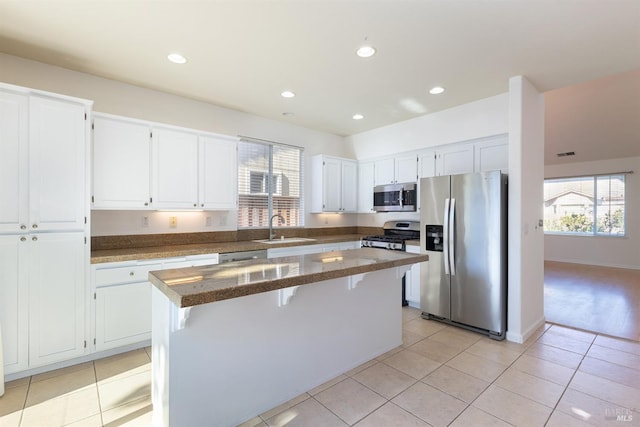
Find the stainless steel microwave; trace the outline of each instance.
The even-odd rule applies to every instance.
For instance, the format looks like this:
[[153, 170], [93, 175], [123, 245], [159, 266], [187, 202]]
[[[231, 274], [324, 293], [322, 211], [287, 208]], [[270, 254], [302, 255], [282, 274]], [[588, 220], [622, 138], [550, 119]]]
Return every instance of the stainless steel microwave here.
[[374, 204], [374, 211], [380, 212], [416, 211], [417, 199], [417, 187], [416, 183], [401, 183], [397, 184], [378, 185], [374, 187], [374, 192], [373, 196]]

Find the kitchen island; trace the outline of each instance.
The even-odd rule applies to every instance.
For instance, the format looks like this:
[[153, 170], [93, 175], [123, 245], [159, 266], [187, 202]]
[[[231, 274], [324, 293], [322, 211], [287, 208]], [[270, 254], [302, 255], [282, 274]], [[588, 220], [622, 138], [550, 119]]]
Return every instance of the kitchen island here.
[[368, 248], [353, 250], [235, 262], [217, 265], [150, 272], [149, 277], [153, 285], [152, 364], [152, 398], [154, 410], [154, 425], [167, 426], [202, 425], [235, 426], [400, 345], [401, 341], [401, 278], [412, 264], [426, 261], [428, 256]]

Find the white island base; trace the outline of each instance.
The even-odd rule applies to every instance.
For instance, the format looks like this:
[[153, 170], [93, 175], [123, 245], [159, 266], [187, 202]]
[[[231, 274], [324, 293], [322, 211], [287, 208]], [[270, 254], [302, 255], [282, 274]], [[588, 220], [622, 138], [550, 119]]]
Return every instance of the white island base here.
[[152, 391], [154, 426], [236, 426], [400, 345], [402, 340], [401, 279], [410, 265], [261, 293], [180, 309], [157, 289], [153, 287]]

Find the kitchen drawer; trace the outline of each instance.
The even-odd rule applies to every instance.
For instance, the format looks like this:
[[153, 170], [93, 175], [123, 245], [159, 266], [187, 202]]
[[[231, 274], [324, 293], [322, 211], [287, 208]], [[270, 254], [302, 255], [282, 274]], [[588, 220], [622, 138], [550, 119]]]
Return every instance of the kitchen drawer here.
[[144, 282], [148, 281], [148, 271], [161, 270], [162, 266], [159, 262], [157, 264], [134, 265], [122, 267], [96, 269], [95, 274], [95, 287], [101, 287], [129, 283]]

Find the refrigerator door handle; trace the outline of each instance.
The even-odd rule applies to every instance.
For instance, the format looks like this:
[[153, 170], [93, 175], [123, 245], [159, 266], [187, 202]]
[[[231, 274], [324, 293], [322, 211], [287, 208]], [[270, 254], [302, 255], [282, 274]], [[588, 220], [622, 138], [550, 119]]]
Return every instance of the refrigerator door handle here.
[[455, 257], [455, 202], [456, 202], [455, 198], [452, 198], [450, 203], [449, 216], [448, 226], [449, 238], [448, 236], [449, 244], [448, 243], [449, 250], [449, 258], [451, 275], [453, 276], [456, 274]]
[[443, 253], [444, 271], [446, 275], [450, 275], [449, 264], [450, 264], [449, 259], [449, 221], [450, 199], [448, 198], [445, 199], [444, 214], [443, 237]]

